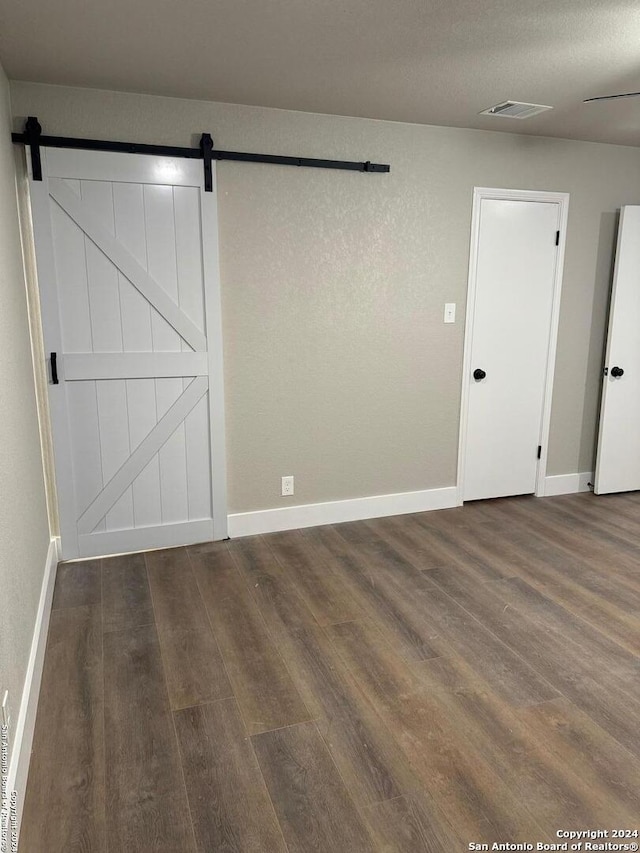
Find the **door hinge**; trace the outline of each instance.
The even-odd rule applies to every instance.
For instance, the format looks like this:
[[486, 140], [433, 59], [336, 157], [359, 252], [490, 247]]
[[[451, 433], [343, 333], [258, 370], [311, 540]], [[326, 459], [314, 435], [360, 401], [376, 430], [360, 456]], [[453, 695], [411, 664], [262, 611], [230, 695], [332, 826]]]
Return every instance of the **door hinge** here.
[[556, 233], [555, 245], [558, 246], [559, 246], [560, 235], [560, 231], [558, 230]]
[[541, 457], [541, 452], [542, 448], [540, 444], [537, 449], [537, 458], [540, 459]]

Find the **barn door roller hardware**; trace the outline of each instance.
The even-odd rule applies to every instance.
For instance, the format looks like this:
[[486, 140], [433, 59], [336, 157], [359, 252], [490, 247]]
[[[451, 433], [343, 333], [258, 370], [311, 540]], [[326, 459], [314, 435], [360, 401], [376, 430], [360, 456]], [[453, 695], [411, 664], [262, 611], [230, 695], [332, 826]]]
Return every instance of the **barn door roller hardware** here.
[[213, 140], [210, 134], [202, 133], [199, 148], [189, 148], [138, 143], [126, 143], [113, 141], [51, 136], [42, 135], [42, 128], [36, 117], [30, 117], [26, 120], [24, 133], [12, 133], [12, 141], [17, 144], [24, 144], [30, 146], [33, 180], [42, 180], [40, 147], [80, 149], [143, 154], [200, 159], [204, 160], [205, 190], [212, 191], [212, 161], [217, 160], [230, 160], [240, 162], [261, 163], [366, 172], [386, 173], [390, 171], [390, 165], [367, 162], [347, 161], [248, 153], [218, 150], [214, 148]]

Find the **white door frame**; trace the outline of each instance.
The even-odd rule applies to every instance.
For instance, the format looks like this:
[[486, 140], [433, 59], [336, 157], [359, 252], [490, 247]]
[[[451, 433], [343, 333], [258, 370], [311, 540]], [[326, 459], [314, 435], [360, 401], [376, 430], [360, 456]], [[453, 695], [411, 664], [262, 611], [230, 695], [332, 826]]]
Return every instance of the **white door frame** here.
[[546, 367], [544, 399], [540, 439], [541, 456], [537, 464], [535, 496], [544, 496], [552, 399], [560, 308], [569, 201], [570, 193], [474, 187], [473, 202], [464, 343], [457, 478], [457, 505], [463, 505], [464, 467], [467, 433], [469, 392], [468, 378], [470, 373], [473, 338], [473, 326], [477, 289], [477, 267], [479, 250], [481, 202], [485, 199], [512, 201], [523, 201], [559, 204], [558, 228], [560, 236], [554, 271], [553, 294], [550, 336]]
[[[212, 192], [204, 192], [204, 173], [201, 161], [155, 155], [146, 155], [103, 152], [101, 164], [95, 163], [96, 152], [79, 150], [76, 154], [91, 179], [128, 181], [152, 184], [169, 184], [195, 186], [200, 189], [200, 202], [206, 335], [208, 340], [209, 410], [213, 538], [219, 540], [228, 538], [222, 323], [219, 260], [216, 164], [212, 163]], [[33, 181], [31, 157], [27, 157], [31, 214], [34, 228], [34, 242], [44, 344], [48, 361], [49, 350], [62, 353], [61, 319], [55, 297], [57, 287], [49, 205], [47, 147], [41, 149], [42, 165], [42, 181]], [[61, 540], [69, 559], [78, 554], [78, 532], [74, 517], [75, 500], [74, 485], [66, 472], [71, 470], [71, 450], [63, 366], [58, 366], [62, 382], [53, 392], [49, 383], [50, 421], [47, 428], [51, 434], [53, 421], [58, 425], [56, 442], [53, 446]], [[67, 176], [57, 169], [55, 177], [79, 178], [82, 174], [73, 169]], [[89, 166], [85, 165], [83, 154], [92, 158]], [[155, 547], [166, 547], [167, 543], [159, 541]], [[130, 550], [139, 550], [132, 540]]]

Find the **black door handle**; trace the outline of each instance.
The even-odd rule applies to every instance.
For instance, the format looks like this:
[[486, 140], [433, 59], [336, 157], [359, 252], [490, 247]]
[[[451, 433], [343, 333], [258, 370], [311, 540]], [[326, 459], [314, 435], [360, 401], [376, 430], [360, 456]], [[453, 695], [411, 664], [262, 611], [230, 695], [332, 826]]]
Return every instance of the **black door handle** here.
[[617, 366], [614, 366], [611, 370], [611, 375], [615, 378], [621, 377], [624, 373], [623, 369]]
[[57, 368], [57, 356], [56, 352], [50, 352], [51, 376], [51, 384], [55, 385], [59, 383]]
[[480, 368], [476, 368], [473, 373], [473, 377], [476, 381], [480, 381], [484, 379], [486, 376], [486, 372]]

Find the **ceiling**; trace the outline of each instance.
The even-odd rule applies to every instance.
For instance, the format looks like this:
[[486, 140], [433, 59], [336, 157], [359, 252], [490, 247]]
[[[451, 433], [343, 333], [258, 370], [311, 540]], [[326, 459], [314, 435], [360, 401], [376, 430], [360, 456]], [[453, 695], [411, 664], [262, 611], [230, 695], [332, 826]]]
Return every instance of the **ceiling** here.
[[[45, 0], [0, 0], [0, 61], [13, 79], [128, 91], [420, 123], [469, 127], [635, 145], [640, 145], [640, 98], [584, 105], [583, 98], [640, 89], [640, 9], [637, 0], [317, 0]], [[478, 116], [480, 110], [507, 99], [553, 105], [553, 110], [524, 121]]]

